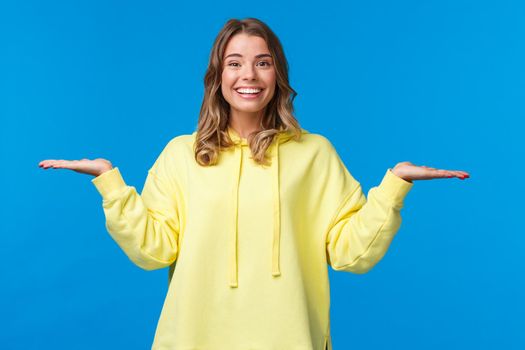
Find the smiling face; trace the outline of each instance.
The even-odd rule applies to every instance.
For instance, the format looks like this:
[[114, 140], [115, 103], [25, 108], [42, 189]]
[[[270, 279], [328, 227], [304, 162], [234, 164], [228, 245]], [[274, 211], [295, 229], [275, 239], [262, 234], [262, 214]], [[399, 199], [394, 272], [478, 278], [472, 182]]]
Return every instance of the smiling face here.
[[[224, 97], [231, 106], [231, 118], [245, 118], [262, 117], [261, 112], [273, 97], [275, 91], [276, 81], [276, 77], [273, 59], [263, 38], [240, 33], [232, 37], [227, 44], [223, 58], [223, 62], [221, 84], [221, 90]], [[247, 88], [247, 90], [243, 90], [239, 88]]]

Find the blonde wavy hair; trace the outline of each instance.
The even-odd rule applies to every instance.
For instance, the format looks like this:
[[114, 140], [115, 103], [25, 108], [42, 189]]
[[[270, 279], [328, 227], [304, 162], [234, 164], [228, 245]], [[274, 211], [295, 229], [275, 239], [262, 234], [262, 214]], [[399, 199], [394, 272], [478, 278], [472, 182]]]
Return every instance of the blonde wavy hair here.
[[297, 92], [290, 86], [288, 75], [288, 63], [281, 44], [278, 38], [266, 24], [255, 18], [231, 19], [227, 21], [216, 37], [210, 54], [208, 67], [204, 78], [205, 92], [199, 115], [196, 139], [194, 146], [195, 159], [201, 166], [208, 166], [216, 164], [221, 150], [235, 146], [227, 131], [229, 124], [230, 106], [223, 96], [221, 90], [221, 80], [223, 65], [223, 58], [227, 44], [234, 35], [241, 33], [260, 37], [264, 39], [273, 58], [276, 72], [276, 84], [274, 96], [265, 107], [259, 131], [254, 132], [247, 136], [248, 144], [251, 150], [253, 160], [259, 164], [269, 164], [266, 152], [279, 132], [292, 132], [294, 140], [299, 140], [301, 136], [301, 128], [294, 114], [293, 100], [297, 96]]

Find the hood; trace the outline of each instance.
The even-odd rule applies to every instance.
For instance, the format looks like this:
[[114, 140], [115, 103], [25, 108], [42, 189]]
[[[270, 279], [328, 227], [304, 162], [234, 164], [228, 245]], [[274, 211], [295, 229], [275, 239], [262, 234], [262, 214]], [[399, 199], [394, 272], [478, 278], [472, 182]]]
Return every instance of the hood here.
[[[272, 178], [273, 204], [273, 216], [272, 249], [272, 267], [271, 274], [275, 277], [281, 275], [280, 268], [280, 239], [281, 233], [280, 216], [280, 187], [279, 156], [279, 146], [284, 143], [292, 139], [295, 135], [290, 132], [281, 131], [274, 139], [268, 150], [271, 160], [270, 170]], [[238, 220], [238, 196], [240, 176], [242, 166], [243, 152], [250, 152], [249, 146], [246, 138], [241, 138], [237, 132], [228, 125], [227, 131], [230, 137], [235, 144], [234, 149], [235, 155], [237, 162], [235, 167], [233, 176], [234, 186], [233, 196], [234, 210], [231, 214], [234, 227], [231, 233], [230, 239], [228, 243], [230, 250], [229, 260], [230, 262], [230, 279], [229, 283], [230, 287], [234, 288], [238, 287], [238, 282], [237, 271], [238, 273], [237, 250]], [[301, 134], [309, 133], [306, 129], [301, 129]]]

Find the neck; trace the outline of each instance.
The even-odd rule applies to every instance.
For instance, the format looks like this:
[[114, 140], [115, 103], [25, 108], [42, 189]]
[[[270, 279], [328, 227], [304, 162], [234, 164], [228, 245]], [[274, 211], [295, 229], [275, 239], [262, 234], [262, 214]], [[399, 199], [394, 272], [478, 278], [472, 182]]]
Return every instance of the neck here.
[[261, 111], [255, 112], [247, 112], [231, 111], [229, 121], [229, 126], [233, 128], [242, 138], [246, 138], [251, 133], [260, 130], [260, 126], [262, 117]]

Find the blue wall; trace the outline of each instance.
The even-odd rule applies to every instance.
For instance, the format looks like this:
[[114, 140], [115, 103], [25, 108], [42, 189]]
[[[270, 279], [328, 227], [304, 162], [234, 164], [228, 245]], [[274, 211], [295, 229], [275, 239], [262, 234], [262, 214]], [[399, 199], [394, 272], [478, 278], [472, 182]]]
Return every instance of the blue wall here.
[[131, 263], [106, 232], [100, 196], [88, 176], [67, 170], [43, 170], [37, 166], [42, 159], [108, 158], [120, 169], [127, 183], [141, 192], [148, 170], [166, 143], [174, 136], [194, 132], [203, 93], [203, 77], [213, 39], [228, 18], [258, 17], [267, 23], [280, 37], [289, 61], [291, 85], [299, 93], [295, 101], [296, 114], [303, 128], [330, 138], [350, 171], [366, 190], [378, 185], [386, 169], [405, 159], [419, 165], [468, 171], [472, 177], [463, 181], [456, 178], [416, 182], [402, 209], [403, 224], [384, 259], [368, 274], [358, 275], [330, 270], [333, 349], [525, 349], [524, 261], [525, 231], [522, 226], [524, 157], [523, 130], [525, 86], [524, 3], [517, 1], [336, 1], [190, 2], [88, 1], [7, 1], [0, 4], [0, 133], [2, 180], [0, 268], [2, 279], [0, 348], [10, 349], [150, 349], [167, 286], [167, 269], [145, 272]]

